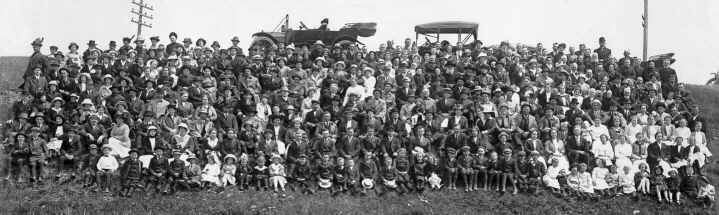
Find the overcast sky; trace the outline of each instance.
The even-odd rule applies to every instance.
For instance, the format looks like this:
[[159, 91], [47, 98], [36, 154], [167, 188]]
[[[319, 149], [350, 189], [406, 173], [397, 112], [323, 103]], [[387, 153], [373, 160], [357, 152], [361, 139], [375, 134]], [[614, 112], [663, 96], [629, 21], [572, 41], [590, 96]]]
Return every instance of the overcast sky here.
[[[583, 0], [579, 1], [561, 0], [508, 0], [496, 1], [474, 0], [421, 2], [416, 0], [313, 0], [301, 1], [291, 0], [269, 1], [219, 0], [148, 0], [155, 7], [153, 28], [143, 31], [143, 37], [157, 35], [166, 43], [168, 33], [175, 30], [181, 39], [189, 36], [194, 40], [201, 36], [210, 41], [219, 41], [224, 47], [228, 46], [230, 38], [235, 35], [240, 37], [242, 47], [247, 47], [252, 33], [262, 30], [268, 31], [273, 29], [285, 14], [290, 14], [291, 27], [296, 29], [300, 20], [314, 29], [324, 17], [330, 18], [330, 28], [337, 29], [347, 22], [378, 22], [377, 35], [359, 39], [374, 49], [381, 43], [390, 40], [400, 41], [408, 37], [414, 38], [413, 25], [435, 21], [455, 20], [479, 22], [479, 38], [487, 44], [495, 44], [503, 40], [528, 44], [562, 42], [574, 47], [583, 42], [594, 48], [598, 37], [605, 36], [614, 55], [620, 55], [623, 50], [629, 50], [633, 55], [641, 56], [642, 48], [641, 16], [643, 12], [643, 0]], [[30, 42], [37, 37], [45, 36], [45, 53], [49, 45], [58, 45], [64, 52], [70, 42], [79, 42], [83, 51], [88, 40], [95, 39], [104, 49], [110, 40], [119, 40], [124, 36], [133, 36], [137, 28], [130, 21], [131, 0], [3, 0], [0, 15], [0, 30], [0, 40], [6, 43], [0, 47], [0, 56], [23, 56], [31, 54]], [[715, 0], [650, 0], [649, 56], [673, 51], [678, 61], [672, 66], [678, 70], [680, 81], [692, 83], [704, 83], [719, 67], [719, 3]]]

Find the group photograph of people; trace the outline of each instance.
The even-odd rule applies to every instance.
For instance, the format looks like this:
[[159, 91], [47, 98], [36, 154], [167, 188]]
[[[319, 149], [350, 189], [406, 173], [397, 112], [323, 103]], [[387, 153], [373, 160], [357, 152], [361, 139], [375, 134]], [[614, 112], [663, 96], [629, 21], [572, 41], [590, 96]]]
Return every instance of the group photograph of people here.
[[680, 205], [691, 202], [698, 207], [713, 207], [716, 192], [703, 167], [712, 163], [711, 141], [701, 109], [678, 80], [670, 58], [644, 62], [627, 51], [620, 54], [606, 45], [610, 38], [598, 37], [597, 43], [574, 46], [563, 43], [527, 45], [508, 43], [486, 46], [479, 40], [470, 44], [443, 42], [421, 44], [408, 38], [400, 43], [389, 41], [374, 49], [357, 44], [280, 44], [268, 47], [255, 46], [245, 49], [238, 46], [240, 37], [210, 43], [202, 38], [181, 38], [181, 32], [161, 36], [122, 38], [121, 43], [88, 41], [83, 51], [76, 42], [50, 47], [50, 53], [42, 53], [43, 38], [28, 43], [34, 50], [23, 76], [22, 97], [9, 111], [13, 118], [3, 125], [2, 175], [17, 187], [35, 187], [46, 184], [70, 184], [100, 194], [127, 197], [135, 195], [173, 195], [178, 192], [221, 192], [232, 188], [245, 192], [274, 192], [280, 195], [382, 196], [392, 193], [399, 195], [421, 195], [428, 192], [496, 192], [508, 195], [549, 195], [592, 202], [626, 195], [634, 200]]

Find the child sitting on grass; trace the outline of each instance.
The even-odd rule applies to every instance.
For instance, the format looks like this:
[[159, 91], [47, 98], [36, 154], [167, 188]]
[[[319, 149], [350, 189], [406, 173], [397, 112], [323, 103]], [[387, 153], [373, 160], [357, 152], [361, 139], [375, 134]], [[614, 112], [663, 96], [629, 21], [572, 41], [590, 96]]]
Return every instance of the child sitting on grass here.
[[270, 178], [270, 182], [275, 193], [276, 192], [281, 191], [284, 193], [285, 191], [286, 178], [286, 174], [284, 166], [282, 163], [282, 159], [279, 155], [275, 154], [272, 157], [272, 164], [270, 164], [269, 169]]
[[186, 169], [187, 168], [184, 161], [180, 158], [182, 154], [181, 150], [176, 149], [172, 151], [173, 156], [173, 160], [174, 161], [170, 162], [167, 174], [168, 180], [168, 184], [164, 190], [170, 193], [175, 193], [178, 187], [180, 187], [184, 189], [188, 189]]
[[606, 194], [613, 197], [617, 195], [619, 195], [619, 193], [621, 189], [621, 182], [620, 175], [619, 173], [616, 165], [613, 165], [609, 167], [609, 172], [606, 176], [605, 181], [607, 182], [608, 186]]
[[111, 155], [111, 151], [112, 151], [110, 147], [105, 146], [103, 149], [103, 156], [99, 158], [96, 165], [97, 171], [96, 173], [97, 177], [97, 181], [100, 186], [103, 192], [108, 193], [110, 192], [112, 184], [112, 180], [119, 165], [115, 157]]
[[256, 190], [267, 190], [269, 185], [269, 175], [268, 168], [266, 165], [266, 160], [262, 153], [258, 153], [260, 154], [256, 159], [256, 163], [254, 167], [253, 168], [253, 174], [255, 182], [256, 188]]
[[632, 197], [636, 197], [636, 190], [634, 178], [634, 174], [631, 170], [631, 166], [624, 166], [623, 169], [622, 173], [620, 173], [620, 184], [621, 190], [624, 195], [631, 195]]
[[639, 171], [635, 173], [635, 181], [639, 182], [638, 188], [638, 192], [641, 192], [641, 194], [646, 195], [650, 193], [650, 185], [651, 185], [649, 177], [650, 177], [650, 173], [648, 170], [648, 165], [645, 163], [641, 163], [639, 166]]
[[81, 163], [82, 179], [83, 187], [91, 187], [96, 185], [96, 181], [97, 163], [101, 156], [98, 152], [98, 146], [95, 144], [91, 144], [89, 147], [89, 154], [85, 155]]
[[[677, 170], [672, 169], [669, 172], [670, 177], [667, 178], [666, 181], [667, 190], [669, 195], [668, 198], [668, 203], [672, 203], [681, 204], [681, 193], [680, 191], [681, 179], [678, 175]], [[690, 168], [692, 167], [688, 167], [686, 168]]]
[[497, 153], [493, 151], [493, 152], [490, 153], [489, 158], [487, 162], [487, 168], [489, 179], [489, 187], [491, 191], [492, 187], [496, 187], [495, 191], [499, 191], [500, 189], [500, 183], [499, 183], [502, 176], [502, 173], [499, 164], [499, 158]]
[[237, 168], [236, 163], [235, 165], [236, 157], [232, 154], [227, 154], [224, 159], [224, 162], [221, 168], [221, 186], [224, 187], [236, 185], [236, 180], [235, 176]]
[[550, 164], [546, 172], [542, 178], [544, 185], [548, 187], [552, 193], [559, 195], [563, 194], [561, 193], [561, 187], [559, 179], [560, 177], [564, 177], [566, 173], [565, 170], [560, 168], [559, 166], [559, 162], [557, 158], [552, 158], [549, 162]]
[[143, 171], [142, 166], [142, 162], [138, 159], [139, 157], [138, 152], [134, 149], [129, 151], [129, 158], [123, 164], [121, 173], [122, 189], [120, 194], [123, 196], [130, 197], [135, 190], [139, 190], [143, 188], [142, 179]]
[[221, 167], [219, 163], [218, 159], [215, 154], [211, 154], [208, 158], [208, 163], [204, 167], [201, 174], [202, 188], [210, 188], [216, 186], [221, 186], [220, 176], [221, 172]]
[[238, 182], [237, 184], [240, 191], [243, 191], [249, 188], [249, 185], [252, 180], [252, 168], [249, 163], [249, 160], [248, 155], [243, 153], [239, 158], [239, 165], [237, 166], [236, 173], [236, 178]]
[[345, 165], [345, 161], [344, 157], [340, 157], [342, 156], [336, 158], [336, 164], [333, 171], [333, 176], [335, 187], [333, 193], [333, 195], [337, 195], [339, 192], [343, 192], [347, 190], [347, 177], [348, 169]]
[[659, 203], [662, 203], [664, 198], [668, 201], [672, 201], [670, 199], [669, 191], [667, 189], [665, 178], [663, 171], [663, 169], [660, 165], [655, 168], [654, 174], [653, 174], [651, 183], [655, 186], [655, 190], [658, 200]]
[[187, 160], [190, 164], [187, 169], [188, 186], [194, 189], [201, 188], [202, 182], [202, 172], [203, 168], [201, 167], [199, 163], [199, 159], [193, 154], [192, 154], [188, 156]]
[[487, 159], [485, 155], [485, 147], [478, 147], [476, 156], [474, 155], [472, 166], [474, 173], [472, 181], [473, 190], [478, 190], [479, 184], [479, 180], [482, 180], [482, 186], [485, 191], [488, 189], [488, 184]]
[[705, 176], [701, 176], [699, 182], [698, 181], [699, 187], [698, 193], [697, 195], [697, 199], [701, 205], [705, 208], [712, 208], [714, 207], [715, 197], [715, 188], [711, 183], [709, 179]]
[[311, 175], [312, 169], [307, 159], [306, 154], [300, 154], [298, 157], [296, 166], [293, 169], [292, 177], [294, 181], [293, 189], [298, 189], [304, 194], [310, 194], [314, 193], [311, 183]]

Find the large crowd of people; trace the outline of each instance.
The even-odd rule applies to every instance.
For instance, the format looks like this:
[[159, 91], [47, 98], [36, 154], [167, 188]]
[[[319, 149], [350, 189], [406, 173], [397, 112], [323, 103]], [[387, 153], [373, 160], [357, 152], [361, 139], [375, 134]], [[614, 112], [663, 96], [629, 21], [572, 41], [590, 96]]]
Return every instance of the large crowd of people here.
[[462, 190], [466, 192], [506, 192], [523, 195], [545, 194], [578, 199], [604, 199], [622, 195], [674, 204], [690, 201], [710, 208], [715, 200], [714, 188], [704, 169], [712, 159], [706, 121], [696, 103], [692, 101], [671, 66], [673, 58], [643, 62], [626, 51], [620, 57], [613, 53], [602, 36], [595, 50], [582, 43], [576, 48], [563, 43], [533, 46], [503, 42], [497, 46], [484, 46], [480, 40], [470, 44], [430, 43], [419, 45], [407, 38], [402, 45], [387, 42], [374, 51], [355, 44], [278, 44], [272, 47], [253, 46], [244, 53], [236, 36], [226, 48], [201, 38], [181, 40], [173, 31], [164, 45], [156, 35], [147, 46], [143, 38], [123, 38], [121, 45], [111, 41], [107, 49], [100, 49], [95, 41], [89, 41], [84, 52], [72, 41], [64, 52], [51, 45], [49, 54], [42, 53], [43, 39], [31, 42], [34, 51], [24, 75], [23, 96], [8, 112], [13, 116], [3, 127], [2, 173], [11, 181], [29, 186], [72, 183], [93, 191], [125, 196], [148, 192], [171, 195], [176, 192], [196, 192], [200, 190], [237, 189], [246, 191], [271, 190], [282, 193], [292, 190], [306, 194], [325, 192], [335, 195], [399, 194]]

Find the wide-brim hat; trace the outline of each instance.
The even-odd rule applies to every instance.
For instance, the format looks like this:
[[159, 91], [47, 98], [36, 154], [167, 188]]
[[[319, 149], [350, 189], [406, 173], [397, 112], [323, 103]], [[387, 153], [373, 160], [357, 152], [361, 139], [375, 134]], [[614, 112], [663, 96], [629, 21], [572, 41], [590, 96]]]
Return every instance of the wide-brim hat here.
[[323, 188], [327, 189], [325, 188], [330, 188], [332, 185], [332, 183], [330, 179], [319, 179], [318, 182], [319, 187]]
[[383, 179], [383, 182], [384, 186], [392, 188], [396, 188], [397, 186], [396, 180], [394, 179], [391, 180]]
[[93, 105], [93, 103], [89, 98], [85, 98], [81, 103], [81, 105]]
[[183, 128], [188, 129], [188, 125], [185, 123], [179, 123], [177, 127], [179, 128]]
[[370, 189], [374, 187], [374, 181], [372, 179], [366, 178], [361, 181], [361, 185], [366, 189]]
[[235, 155], [231, 154], [227, 154], [224, 158], [224, 159], [222, 160], [227, 161], [227, 159], [231, 158], [235, 160], [236, 161], [237, 161], [237, 157]]
[[102, 79], [104, 80], [107, 79], [111, 79], [111, 82], [114, 82], [115, 80], [115, 79], [112, 75], [108, 74], [104, 75]]
[[58, 101], [62, 103], [63, 104], [65, 103], [64, 99], [63, 99], [60, 97], [56, 97], [52, 99], [52, 103], [58, 102]]

